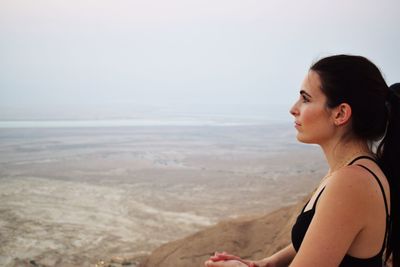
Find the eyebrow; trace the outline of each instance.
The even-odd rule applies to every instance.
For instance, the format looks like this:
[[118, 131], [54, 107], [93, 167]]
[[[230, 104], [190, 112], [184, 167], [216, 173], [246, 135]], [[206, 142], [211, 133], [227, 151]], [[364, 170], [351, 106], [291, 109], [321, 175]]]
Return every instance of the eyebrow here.
[[313, 97], [304, 90], [300, 90], [300, 95], [305, 95], [309, 97], [310, 98], [311, 98]]

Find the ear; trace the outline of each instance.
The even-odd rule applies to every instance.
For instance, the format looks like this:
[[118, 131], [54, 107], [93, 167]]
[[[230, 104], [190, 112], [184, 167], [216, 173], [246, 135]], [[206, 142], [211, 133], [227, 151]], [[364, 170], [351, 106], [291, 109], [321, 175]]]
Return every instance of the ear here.
[[342, 103], [334, 109], [333, 113], [333, 117], [334, 123], [336, 126], [340, 126], [345, 124], [350, 121], [351, 116], [352, 114], [352, 110], [350, 105], [346, 103]]

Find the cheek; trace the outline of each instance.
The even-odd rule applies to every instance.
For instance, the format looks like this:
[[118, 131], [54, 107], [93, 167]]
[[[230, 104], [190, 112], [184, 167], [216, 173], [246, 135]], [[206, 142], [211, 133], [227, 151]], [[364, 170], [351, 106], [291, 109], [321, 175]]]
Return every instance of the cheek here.
[[315, 108], [309, 107], [305, 109], [304, 109], [302, 113], [302, 123], [305, 125], [309, 125], [311, 122], [311, 124], [317, 120], [318, 120], [318, 116], [319, 118], [320, 116]]
[[304, 111], [302, 118], [302, 122], [305, 128], [312, 128], [316, 131], [320, 132], [321, 134], [327, 132], [325, 131], [329, 131], [330, 127], [329, 117], [327, 113], [322, 109], [319, 107], [309, 107], [309, 109]]

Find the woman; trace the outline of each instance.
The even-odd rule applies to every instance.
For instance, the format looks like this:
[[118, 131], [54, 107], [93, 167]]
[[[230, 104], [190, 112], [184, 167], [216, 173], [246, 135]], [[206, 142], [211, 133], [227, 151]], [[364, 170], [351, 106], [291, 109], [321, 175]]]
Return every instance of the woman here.
[[289, 111], [294, 117], [299, 142], [318, 144], [322, 149], [330, 168], [314, 194], [299, 215], [292, 229], [292, 244], [268, 258], [256, 261], [247, 261], [225, 253], [217, 253], [204, 264], [209, 267], [278, 266], [304, 267], [321, 266], [353, 266], [357, 267], [370, 266], [376, 267], [381, 266], [392, 256], [393, 266], [400, 266], [399, 204], [400, 154], [400, 111], [399, 84], [388, 87], [378, 68], [366, 58], [358, 56], [338, 55], [324, 58], [312, 65], [303, 82], [299, 99]]

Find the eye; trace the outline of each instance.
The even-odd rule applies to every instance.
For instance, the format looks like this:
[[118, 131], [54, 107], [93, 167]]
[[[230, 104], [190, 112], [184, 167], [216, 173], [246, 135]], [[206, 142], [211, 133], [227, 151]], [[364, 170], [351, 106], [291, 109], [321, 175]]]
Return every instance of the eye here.
[[309, 102], [309, 100], [307, 96], [303, 94], [302, 93], [301, 98], [303, 103], [305, 103]]

